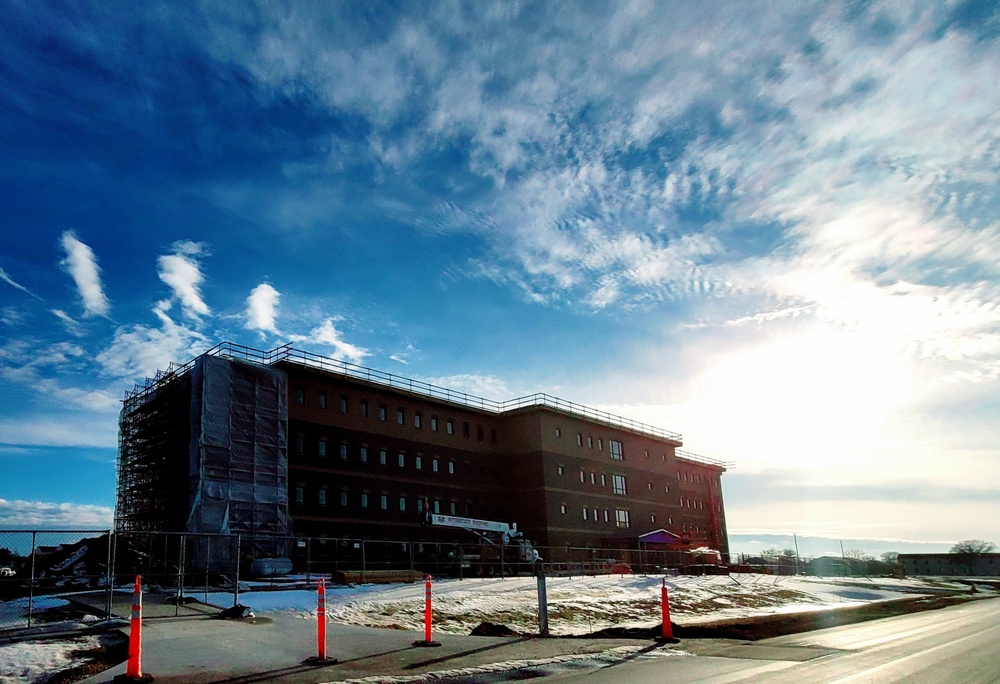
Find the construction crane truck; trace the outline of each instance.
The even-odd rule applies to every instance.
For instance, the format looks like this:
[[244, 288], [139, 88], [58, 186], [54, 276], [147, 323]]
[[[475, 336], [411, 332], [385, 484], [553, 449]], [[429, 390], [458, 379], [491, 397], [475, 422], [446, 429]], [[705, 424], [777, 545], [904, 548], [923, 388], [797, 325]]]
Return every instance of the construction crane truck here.
[[535, 574], [537, 568], [541, 568], [541, 558], [538, 552], [517, 528], [515, 524], [431, 513], [426, 516], [426, 522], [431, 526], [463, 529], [478, 537], [477, 543], [459, 543], [445, 554], [446, 570], [456, 575], [479, 576], [510, 575], [524, 573]]

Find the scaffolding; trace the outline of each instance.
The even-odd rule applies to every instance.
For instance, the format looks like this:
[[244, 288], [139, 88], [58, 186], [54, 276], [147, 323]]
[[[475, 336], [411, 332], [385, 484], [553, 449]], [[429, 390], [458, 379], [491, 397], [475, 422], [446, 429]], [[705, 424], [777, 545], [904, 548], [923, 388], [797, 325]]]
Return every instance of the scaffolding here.
[[123, 532], [149, 531], [280, 536], [289, 535], [287, 472], [287, 378], [280, 369], [208, 354], [182, 366], [169, 368], [126, 396], [120, 418], [116, 529]]
[[118, 473], [115, 524], [118, 531], [127, 532], [177, 530], [182, 529], [186, 515], [187, 491], [187, 457], [190, 441], [190, 421], [191, 378], [189, 374], [178, 374], [168, 371], [150, 380], [145, 391], [128, 396], [124, 402], [119, 421]]

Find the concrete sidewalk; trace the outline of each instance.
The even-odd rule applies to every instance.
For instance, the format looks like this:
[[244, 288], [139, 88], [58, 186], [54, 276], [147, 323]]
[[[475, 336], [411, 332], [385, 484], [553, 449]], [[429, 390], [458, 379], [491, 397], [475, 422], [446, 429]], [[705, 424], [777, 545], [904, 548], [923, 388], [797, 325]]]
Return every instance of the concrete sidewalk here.
[[[599, 653], [620, 646], [650, 646], [650, 641], [607, 639], [523, 638], [478, 637], [455, 635], [433, 635], [442, 647], [432, 648], [414, 646], [413, 641], [423, 639], [423, 633], [328, 624], [327, 656], [338, 660], [338, 664], [310, 665], [304, 661], [317, 653], [316, 621], [281, 615], [239, 621], [208, 618], [166, 619], [143, 621], [142, 671], [154, 677], [156, 682], [222, 683], [274, 682], [310, 684], [381, 675], [388, 676], [412, 675], [511, 661], [545, 659], [563, 656]], [[126, 665], [122, 664], [82, 681], [86, 684], [110, 683], [116, 675], [124, 674]]]

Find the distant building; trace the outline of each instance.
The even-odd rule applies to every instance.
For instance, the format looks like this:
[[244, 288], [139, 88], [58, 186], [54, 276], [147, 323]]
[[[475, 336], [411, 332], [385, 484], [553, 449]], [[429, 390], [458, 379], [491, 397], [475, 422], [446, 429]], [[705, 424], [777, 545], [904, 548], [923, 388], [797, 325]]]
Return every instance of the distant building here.
[[947, 553], [926, 553], [909, 554], [899, 553], [899, 561], [903, 568], [905, 574], [911, 576], [1000, 576], [1000, 553], [969, 554]]
[[426, 527], [427, 512], [515, 523], [538, 546], [638, 547], [638, 536], [657, 529], [669, 532], [688, 546], [706, 546], [729, 553], [721, 479], [726, 464], [679, 450], [682, 436], [540, 393], [500, 403], [286, 347], [265, 352], [226, 343], [183, 365], [161, 373], [126, 395], [120, 421], [116, 528], [120, 530], [232, 533], [395, 540], [440, 540], [444, 531]]

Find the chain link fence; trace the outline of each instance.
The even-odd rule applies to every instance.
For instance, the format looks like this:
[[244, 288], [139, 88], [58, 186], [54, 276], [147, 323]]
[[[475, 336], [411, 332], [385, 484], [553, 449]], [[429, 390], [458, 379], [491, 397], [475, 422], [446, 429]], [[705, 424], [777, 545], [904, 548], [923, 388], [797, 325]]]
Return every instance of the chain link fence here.
[[537, 547], [541, 559], [531, 564], [516, 545], [467, 544], [332, 538], [307, 538], [169, 533], [115, 533], [109, 530], [51, 531], [0, 531], [0, 632], [39, 626], [51, 622], [128, 616], [135, 576], [142, 576], [144, 618], [175, 617], [211, 614], [239, 605], [241, 592], [251, 589], [307, 588], [320, 576], [337, 583], [416, 582], [425, 574], [458, 577], [499, 577], [543, 573], [549, 576], [616, 574], [725, 574], [731, 572], [760, 572], [777, 575], [808, 574], [831, 576], [890, 574], [894, 568], [872, 566], [872, 560], [845, 558], [806, 559], [786, 555], [738, 556], [722, 559], [716, 554], [646, 548]]

